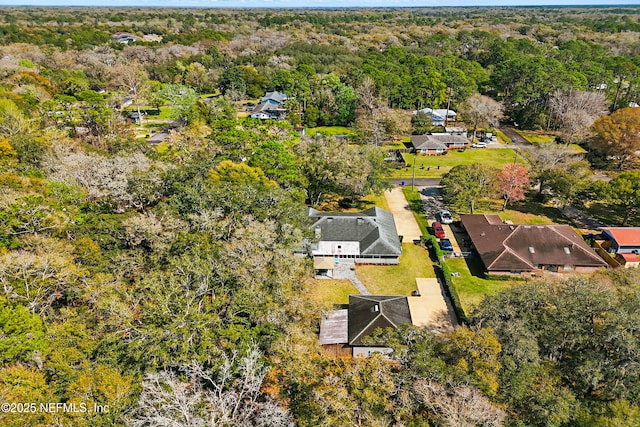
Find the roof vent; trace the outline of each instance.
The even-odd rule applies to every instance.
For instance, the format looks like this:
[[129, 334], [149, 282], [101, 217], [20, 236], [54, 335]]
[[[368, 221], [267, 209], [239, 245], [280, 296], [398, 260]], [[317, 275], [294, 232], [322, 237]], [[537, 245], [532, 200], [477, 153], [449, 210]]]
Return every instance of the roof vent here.
[[372, 312], [377, 312], [381, 311], [379, 309], [379, 305], [377, 304], [375, 304], [371, 309]]
[[564, 247], [563, 249], [566, 254], [570, 254], [570, 248], [568, 247]]
[[510, 230], [514, 230], [514, 226], [512, 225], [509, 226]]
[[532, 254], [536, 253], [535, 252], [535, 251], [534, 247], [530, 246], [529, 248], [528, 246], [528, 251]]
[[332, 222], [333, 218], [332, 217], [328, 217], [327, 220], [327, 222]]
[[483, 237], [487, 234], [485, 232], [481, 232], [480, 235], [482, 237]]

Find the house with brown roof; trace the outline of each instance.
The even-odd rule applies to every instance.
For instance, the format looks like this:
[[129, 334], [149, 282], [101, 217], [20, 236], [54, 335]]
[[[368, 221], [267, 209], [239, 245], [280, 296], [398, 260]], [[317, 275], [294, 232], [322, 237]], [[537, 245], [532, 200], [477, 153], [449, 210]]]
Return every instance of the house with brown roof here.
[[504, 223], [498, 215], [474, 214], [462, 214], [461, 222], [468, 235], [473, 247], [477, 252], [488, 274], [505, 275], [533, 275], [545, 272], [564, 273], [591, 273], [608, 266], [582, 238], [569, 225], [517, 225]]

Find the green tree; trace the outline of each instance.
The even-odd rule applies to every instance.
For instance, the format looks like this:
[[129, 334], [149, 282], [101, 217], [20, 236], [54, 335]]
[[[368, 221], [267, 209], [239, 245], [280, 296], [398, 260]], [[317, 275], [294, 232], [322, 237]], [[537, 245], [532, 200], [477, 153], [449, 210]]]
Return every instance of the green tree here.
[[640, 171], [634, 170], [620, 173], [607, 184], [601, 193], [608, 205], [612, 208], [621, 210], [623, 215], [622, 226], [626, 225], [630, 218], [634, 217], [640, 213]]
[[44, 336], [44, 327], [40, 317], [36, 314], [32, 313], [26, 308], [20, 305], [14, 306], [8, 305], [6, 299], [0, 300], [0, 330], [3, 336], [0, 340], [0, 356], [3, 362], [11, 361], [14, 362], [20, 361], [33, 363], [36, 357], [41, 362], [40, 358], [46, 350], [47, 346], [46, 340]]
[[477, 202], [483, 198], [488, 197], [492, 194], [496, 173], [495, 169], [479, 164], [461, 165], [455, 166], [441, 179], [442, 193], [446, 205], [454, 206], [457, 210], [468, 210], [473, 214]]

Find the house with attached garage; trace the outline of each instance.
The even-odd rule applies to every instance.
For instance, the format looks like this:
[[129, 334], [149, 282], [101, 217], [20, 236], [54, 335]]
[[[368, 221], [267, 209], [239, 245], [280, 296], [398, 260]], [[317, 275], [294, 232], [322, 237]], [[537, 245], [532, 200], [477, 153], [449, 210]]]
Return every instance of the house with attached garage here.
[[398, 264], [402, 250], [401, 239], [398, 235], [393, 214], [377, 207], [373, 207], [361, 212], [322, 212], [312, 208], [309, 209], [308, 215], [313, 221], [312, 227], [315, 232], [316, 241], [308, 246], [310, 255], [314, 257], [332, 257], [336, 259], [344, 258], [353, 259], [356, 263], [379, 264]]
[[431, 133], [423, 135], [411, 135], [410, 144], [414, 152], [418, 154], [429, 155], [434, 155], [443, 154], [452, 149], [461, 149], [466, 147], [469, 143], [466, 135], [454, 133]]
[[462, 225], [468, 235], [471, 244], [477, 253], [488, 273], [498, 275], [537, 275], [545, 272], [562, 273], [591, 273], [607, 267], [607, 265], [584, 240], [569, 225], [517, 225], [504, 223], [498, 215], [474, 214], [464, 214], [460, 216]]

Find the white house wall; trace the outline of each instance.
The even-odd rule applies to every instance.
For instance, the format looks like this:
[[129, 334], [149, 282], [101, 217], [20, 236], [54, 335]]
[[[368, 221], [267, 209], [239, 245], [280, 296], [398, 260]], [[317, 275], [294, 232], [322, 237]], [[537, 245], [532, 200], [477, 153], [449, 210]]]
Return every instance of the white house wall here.
[[317, 245], [317, 249], [313, 250], [313, 255], [316, 256], [328, 255], [337, 256], [356, 256], [360, 255], [360, 246], [359, 242], [328, 241], [319, 241]]

